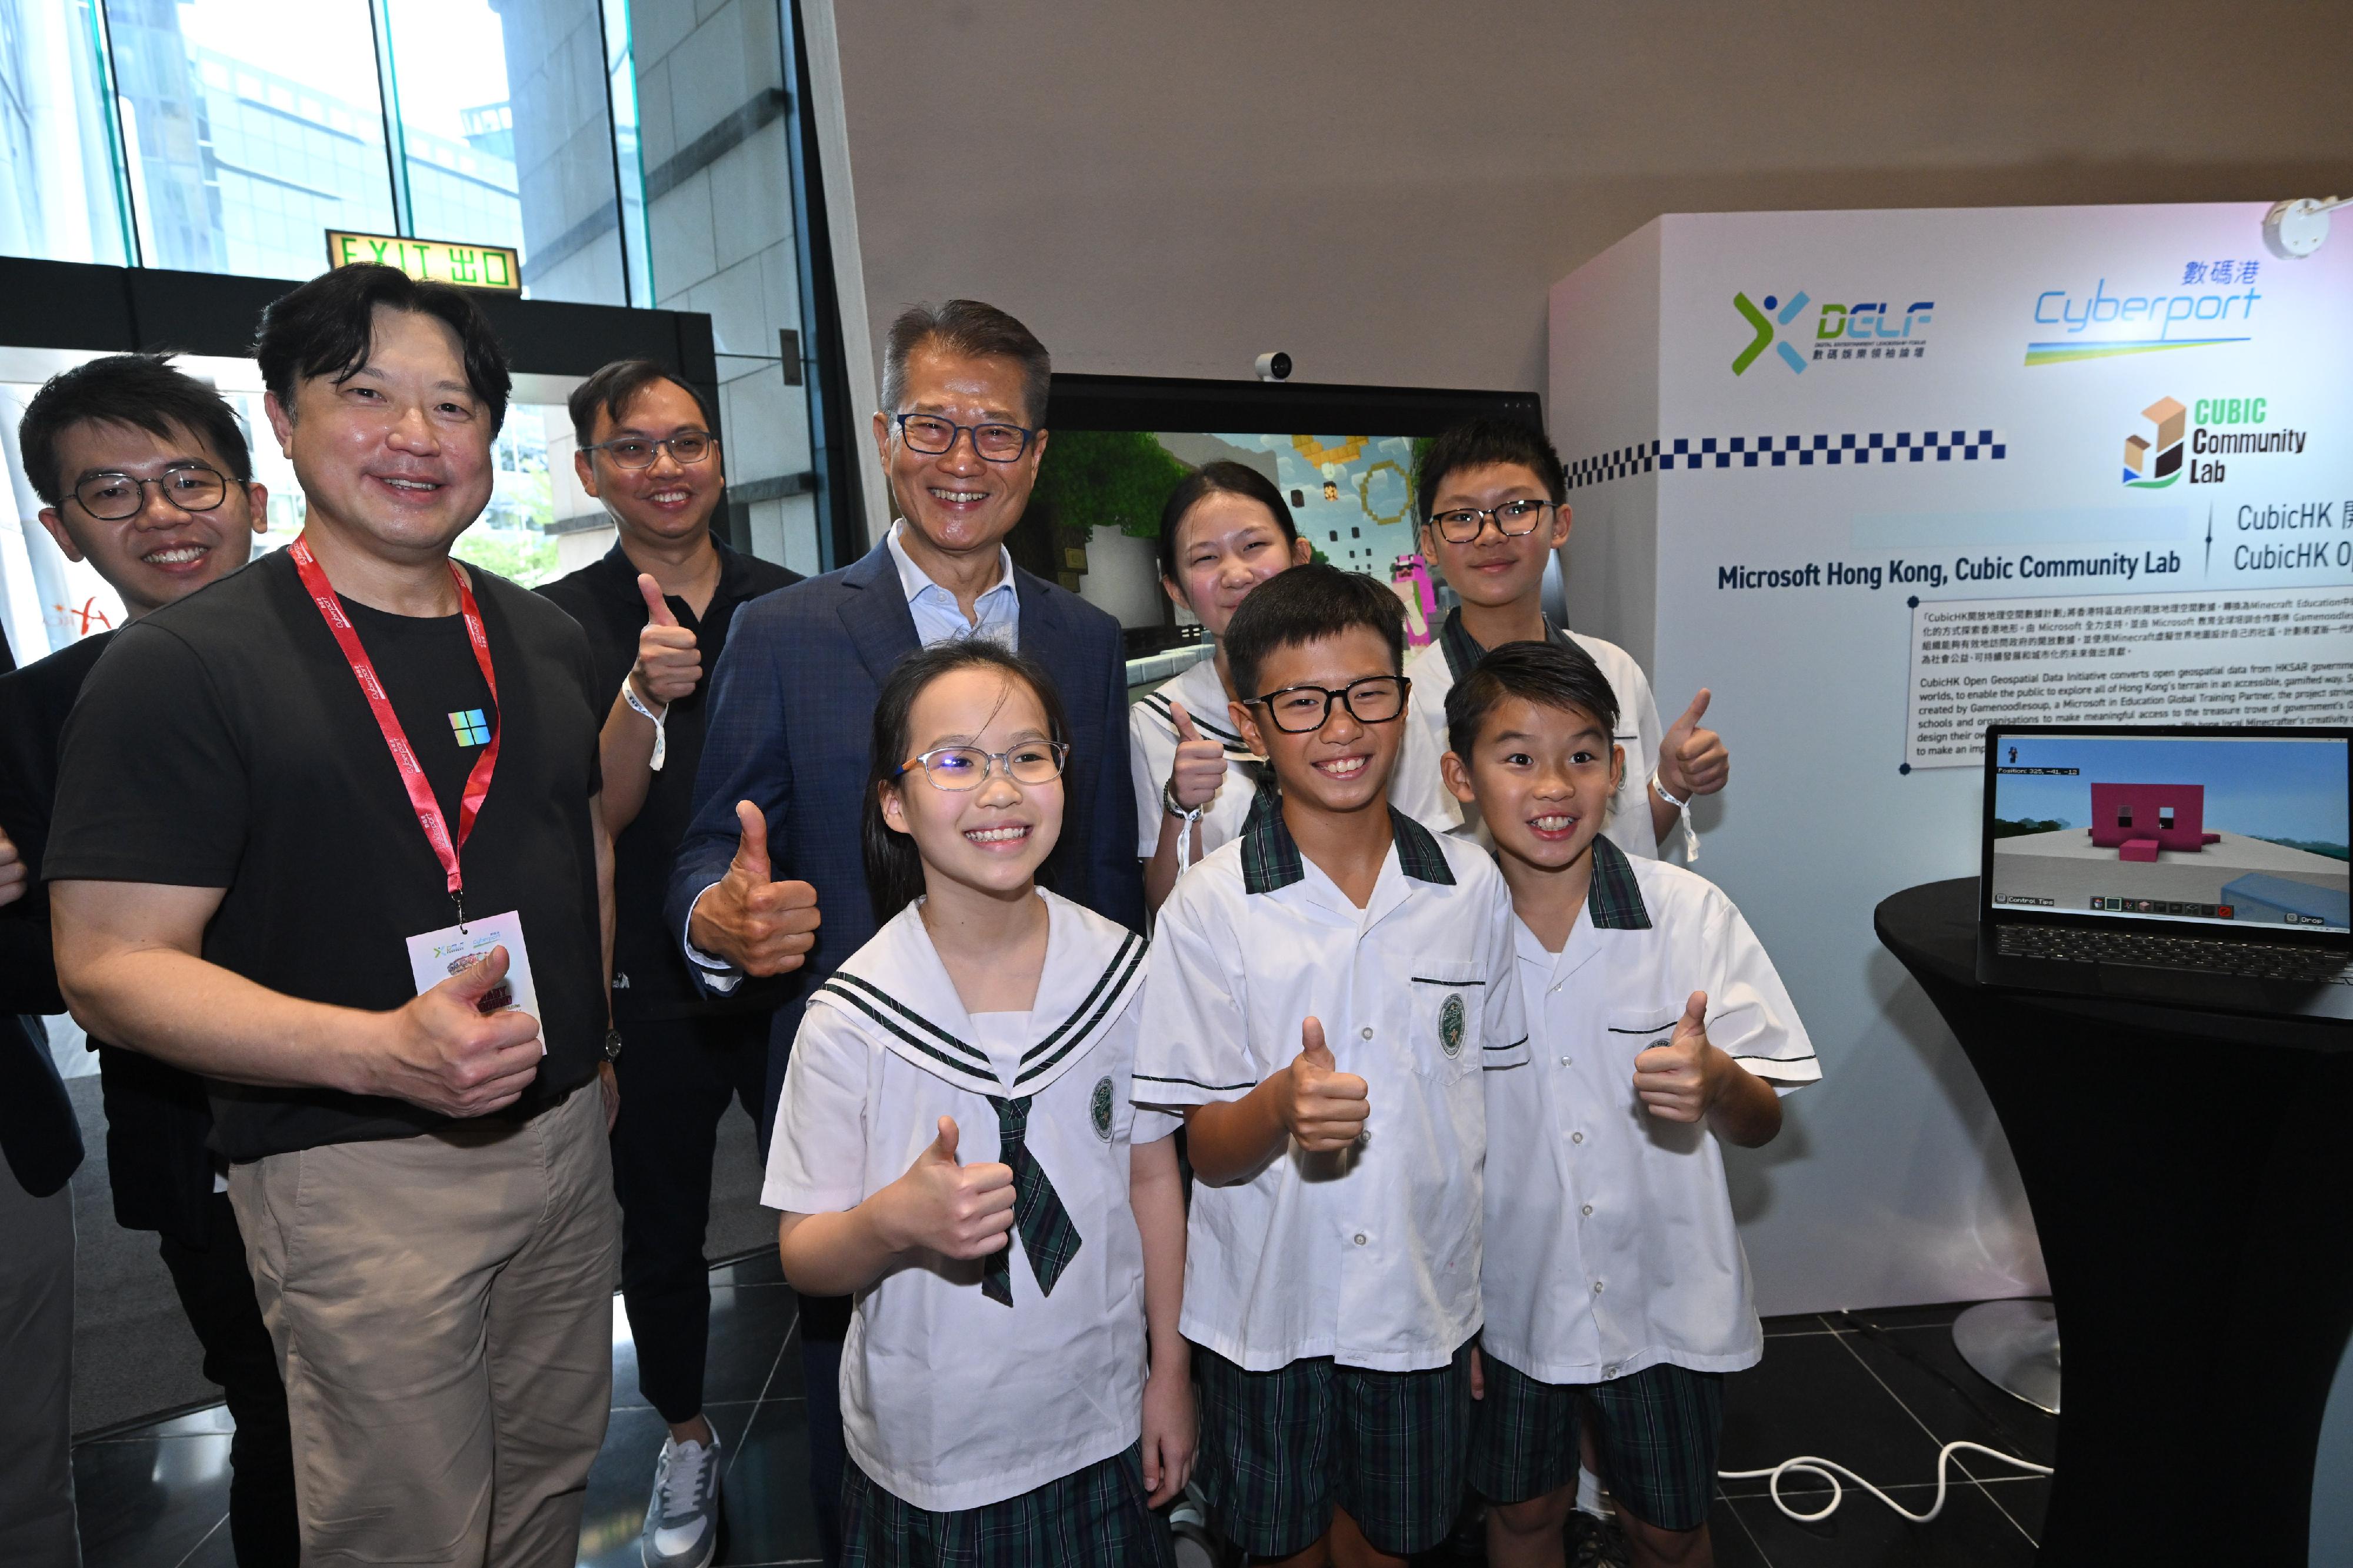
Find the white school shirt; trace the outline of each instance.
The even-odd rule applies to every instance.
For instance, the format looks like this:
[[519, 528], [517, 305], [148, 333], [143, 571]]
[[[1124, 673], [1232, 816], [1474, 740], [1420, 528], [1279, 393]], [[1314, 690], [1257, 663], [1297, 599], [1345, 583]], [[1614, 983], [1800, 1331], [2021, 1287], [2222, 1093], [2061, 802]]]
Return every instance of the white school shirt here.
[[1163, 822], [1167, 816], [1162, 791], [1170, 774], [1177, 740], [1169, 703], [1182, 703], [1202, 739], [1220, 742], [1227, 758], [1227, 774], [1196, 826], [1201, 857], [1239, 837], [1267, 763], [1254, 754], [1232, 726], [1225, 690], [1213, 657], [1198, 662], [1129, 707], [1130, 752], [1139, 826], [1139, 858], [1150, 859], [1157, 848]]
[[[1451, 612], [1439, 637], [1408, 661], [1404, 671], [1411, 682], [1409, 719], [1419, 732], [1408, 735], [1392, 787], [1395, 805], [1436, 832], [1461, 834], [1486, 846], [1490, 842], [1474, 808], [1466, 808], [1445, 789], [1438, 761], [1449, 750], [1444, 705], [1456, 679], [1447, 647], [1446, 631], [1459, 627], [1459, 610]], [[1634, 658], [1614, 643], [1553, 626], [1547, 618], [1546, 630], [1577, 645], [1593, 658], [1618, 699], [1619, 713], [1614, 742], [1625, 749], [1624, 772], [1602, 832], [1633, 858], [1656, 858], [1660, 851], [1650, 811], [1649, 782], [1655, 770], [1665, 734], [1649, 680]], [[1465, 641], [1456, 658], [1477, 646]]]
[[767, 1206], [800, 1214], [847, 1211], [898, 1179], [935, 1138], [941, 1115], [955, 1119], [963, 1163], [999, 1159], [998, 1120], [987, 1096], [1032, 1096], [1025, 1143], [1055, 1189], [1082, 1241], [1049, 1295], [1042, 1294], [1017, 1231], [1009, 1244], [1010, 1308], [982, 1294], [983, 1260], [956, 1261], [919, 1250], [857, 1293], [839, 1378], [847, 1451], [876, 1485], [920, 1509], [951, 1512], [999, 1501], [1117, 1454], [1138, 1439], [1146, 1345], [1141, 1238], [1129, 1204], [1129, 1143], [1168, 1136], [1175, 1118], [1131, 1109], [1130, 1075], [1144, 966], [1144, 941], [1081, 906], [1042, 890], [1051, 920], [1044, 970], [1030, 1014], [967, 1016], [913, 904], [889, 922], [810, 997], [787, 1064], [761, 1199]]
[[1391, 812], [1394, 837], [1366, 908], [1359, 910], [1296, 847], [1271, 795], [1240, 837], [1187, 872], [1159, 913], [1134, 1068], [1135, 1093], [1147, 1104], [1183, 1106], [1239, 1099], [1300, 1054], [1304, 1018], [1318, 1017], [1338, 1069], [1367, 1079], [1369, 1110], [1365, 1138], [1351, 1151], [1311, 1155], [1290, 1146], [1245, 1180], [1193, 1187], [1182, 1329], [1187, 1337], [1250, 1371], [1275, 1370], [1301, 1358], [1331, 1355], [1343, 1364], [1393, 1372], [1440, 1367], [1480, 1328], [1481, 1174], [1488, 1150], [1482, 1068], [1504, 1068], [1527, 1060], [1506, 888], [1487, 855]]
[[1631, 859], [1598, 837], [1588, 906], [1557, 956], [1514, 920], [1518, 962], [1533, 1031], [1531, 1068], [1493, 1080], [1487, 1104], [1492, 1146], [1485, 1200], [1484, 1347], [1511, 1366], [1548, 1384], [1588, 1384], [1629, 1375], [1662, 1362], [1706, 1373], [1739, 1370], [1759, 1360], [1762, 1340], [1716, 1140], [1705, 1127], [1649, 1117], [1631, 1083], [1636, 1056], [1671, 1039], [1691, 992], [1704, 990], [1709, 1039], [1781, 1093], [1820, 1077], [1806, 1030], [1762, 945], [1727, 896], [1702, 877], [1662, 861]]

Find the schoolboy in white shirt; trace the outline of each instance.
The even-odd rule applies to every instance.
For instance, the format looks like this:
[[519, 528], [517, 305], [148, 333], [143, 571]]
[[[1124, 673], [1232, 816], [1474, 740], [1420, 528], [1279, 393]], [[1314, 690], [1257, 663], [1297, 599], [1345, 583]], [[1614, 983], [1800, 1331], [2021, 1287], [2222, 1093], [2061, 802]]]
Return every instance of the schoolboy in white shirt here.
[[1451, 429], [1434, 439], [1417, 463], [1415, 495], [1422, 516], [1421, 545], [1462, 602], [1446, 616], [1434, 640], [1405, 668], [1415, 687], [1419, 731], [1409, 744], [1395, 794], [1399, 806], [1438, 832], [1463, 826], [1477, 837], [1477, 813], [1464, 813], [1445, 787], [1437, 761], [1446, 750], [1446, 695], [1489, 648], [1524, 640], [1576, 645], [1599, 664], [1615, 694], [1620, 717], [1613, 741], [1627, 750], [1628, 763], [1605, 834], [1629, 856], [1656, 858], [1694, 795], [1718, 793], [1728, 780], [1729, 757], [1719, 735], [1700, 726], [1712, 695], [1703, 689], [1672, 727], [1662, 726], [1649, 679], [1633, 658], [1615, 644], [1556, 626], [1541, 607], [1545, 564], [1567, 539], [1572, 518], [1557, 452], [1541, 429], [1487, 416]]
[[1638, 1566], [1711, 1563], [1705, 1520], [1715, 1488], [1724, 1373], [1756, 1363], [1763, 1345], [1724, 1175], [1719, 1140], [1755, 1147], [1780, 1130], [1779, 1093], [1820, 1077], [1806, 1031], [1760, 943], [1726, 896], [1700, 876], [1654, 859], [1634, 859], [1599, 832], [1625, 767], [1611, 683], [1577, 647], [1523, 641], [1491, 651], [1449, 695], [1445, 777], [1452, 795], [1484, 819], [1513, 895], [1517, 962], [1533, 1033], [1531, 1070], [1494, 1081], [1487, 1102], [1492, 1152], [1485, 1192], [1483, 1392], [1471, 1467], [1472, 1485], [1489, 1500], [1489, 1561], [1498, 1568], [1561, 1562], [1563, 1528], [1576, 1495], [1579, 1424], [1585, 1424]]
[[842, 1360], [844, 1568], [1071, 1568], [1170, 1563], [1166, 1531], [1148, 1511], [1183, 1489], [1194, 1443], [1188, 1352], [1176, 1326], [1185, 1231], [1171, 1115], [1133, 1108], [1130, 1076], [1145, 958], [1141, 938], [1034, 882], [1060, 830], [1067, 728], [1050, 685], [1034, 664], [977, 637], [909, 655], [880, 694], [864, 837], [870, 884], [884, 924], [810, 999], [781, 1092], [763, 1201], [784, 1211], [779, 1241], [786, 1279], [805, 1293], [857, 1297]]
[[1461, 1503], [1471, 1415], [1471, 1342], [1478, 1329], [1486, 1075], [1527, 1060], [1504, 885], [1484, 852], [1428, 831], [1388, 805], [1387, 789], [1407, 714], [1402, 611], [1393, 593], [1373, 580], [1311, 563], [1269, 578], [1235, 611], [1225, 643], [1238, 692], [1231, 718], [1279, 781], [1241, 834], [1182, 876], [1159, 917], [1135, 1060], [1139, 1100], [1185, 1108], [1194, 1187], [1182, 1328], [1195, 1346], [1203, 1427], [1199, 1476], [1214, 1527], [1261, 1562], [1390, 1565], [1444, 1539]]

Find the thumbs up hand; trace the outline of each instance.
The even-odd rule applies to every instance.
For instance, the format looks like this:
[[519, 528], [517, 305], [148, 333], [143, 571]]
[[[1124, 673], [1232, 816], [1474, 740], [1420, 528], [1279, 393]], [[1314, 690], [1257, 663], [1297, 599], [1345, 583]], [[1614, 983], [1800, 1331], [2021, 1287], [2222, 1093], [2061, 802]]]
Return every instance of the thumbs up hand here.
[[753, 975], [775, 975], [798, 968], [814, 944], [816, 931], [822, 921], [814, 887], [804, 881], [772, 881], [765, 819], [757, 806], [749, 800], [738, 802], [739, 847], [723, 879], [705, 890], [694, 906], [687, 938], [696, 950], [721, 957]]
[[1713, 698], [1709, 689], [1702, 689], [1663, 737], [1656, 764], [1660, 783], [1680, 801], [1721, 791], [1728, 781], [1729, 753], [1717, 732], [1699, 727]]
[[1177, 742], [1167, 783], [1168, 794], [1183, 810], [1193, 811], [1208, 805], [1223, 783], [1228, 767], [1221, 743], [1202, 737], [1184, 706], [1172, 700], [1170, 707]]
[[976, 1258], [1005, 1248], [1014, 1219], [1015, 1188], [1010, 1166], [1000, 1163], [961, 1164], [956, 1160], [960, 1131], [953, 1117], [940, 1117], [937, 1138], [914, 1159], [904, 1175], [876, 1195], [875, 1221], [886, 1243], [898, 1252], [919, 1247], [955, 1259]]
[[628, 678], [641, 698], [650, 705], [663, 706], [691, 694], [702, 678], [700, 649], [695, 634], [679, 625], [654, 576], [640, 574], [637, 583], [649, 608], [649, 619], [639, 634], [638, 658]]
[[1707, 1039], [1704, 1024], [1707, 993], [1693, 992], [1668, 1043], [1647, 1047], [1635, 1058], [1633, 1081], [1641, 1100], [1651, 1114], [1671, 1121], [1697, 1122], [1714, 1107], [1733, 1063]]
[[543, 1054], [539, 1022], [527, 1014], [503, 1008], [509, 954], [502, 945], [394, 1011], [377, 1016], [384, 1026], [352, 1074], [337, 1085], [359, 1093], [395, 1097], [452, 1118], [478, 1116], [512, 1103], [535, 1077]]
[[1363, 1133], [1369, 1111], [1367, 1081], [1360, 1076], [1338, 1072], [1319, 1020], [1310, 1016], [1303, 1025], [1303, 1048], [1285, 1070], [1287, 1081], [1275, 1104], [1283, 1124], [1303, 1151], [1324, 1153], [1348, 1147]]

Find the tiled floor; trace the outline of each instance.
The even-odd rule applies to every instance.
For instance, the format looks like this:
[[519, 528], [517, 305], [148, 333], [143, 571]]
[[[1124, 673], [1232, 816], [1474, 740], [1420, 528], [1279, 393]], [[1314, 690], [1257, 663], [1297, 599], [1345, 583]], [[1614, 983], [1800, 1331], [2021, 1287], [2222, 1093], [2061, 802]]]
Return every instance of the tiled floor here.
[[[1941, 1444], [1962, 1437], [2050, 1464], [2057, 1423], [1985, 1384], [1956, 1354], [1948, 1329], [1958, 1306], [1769, 1319], [1764, 1363], [1729, 1381], [1722, 1468], [1761, 1468], [1801, 1453], [1830, 1458], [1867, 1477], [1916, 1513], [1933, 1501], [1936, 1454]], [[708, 1410], [729, 1450], [722, 1564], [731, 1568], [816, 1561], [805, 1486], [806, 1447], [793, 1298], [768, 1253], [715, 1269]], [[1816, 1525], [1795, 1522], [1776, 1510], [1763, 1479], [1724, 1483], [1710, 1518], [1720, 1568], [1854, 1568], [1951, 1564], [1987, 1568], [2031, 1563], [2050, 1483], [1967, 1455], [1956, 1465], [1942, 1516], [1915, 1526], [1854, 1489], [1833, 1517]], [[225, 1510], [228, 1435], [217, 1407], [81, 1443], [74, 1458], [88, 1568], [231, 1568]], [[662, 1422], [637, 1398], [634, 1349], [617, 1313], [614, 1411], [605, 1446], [591, 1477], [580, 1562], [600, 1568], [632, 1566]], [[1799, 1477], [1783, 1489], [1799, 1508], [1817, 1508], [1826, 1492], [1817, 1480]]]

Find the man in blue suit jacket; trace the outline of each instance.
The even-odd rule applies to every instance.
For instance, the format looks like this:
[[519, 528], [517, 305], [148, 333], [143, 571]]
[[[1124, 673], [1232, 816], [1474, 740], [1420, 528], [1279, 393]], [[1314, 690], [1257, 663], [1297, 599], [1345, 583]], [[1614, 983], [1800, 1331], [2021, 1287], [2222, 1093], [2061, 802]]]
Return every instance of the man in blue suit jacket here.
[[[1120, 627], [1110, 615], [1013, 565], [1002, 542], [1025, 510], [1048, 437], [1040, 427], [1050, 369], [1046, 350], [1016, 319], [983, 303], [958, 300], [904, 312], [891, 329], [875, 440], [900, 517], [888, 539], [851, 566], [771, 593], [740, 610], [713, 678], [692, 820], [681, 845], [665, 913], [704, 987], [724, 994], [750, 976], [786, 975], [771, 1039], [767, 1123], [806, 997], [878, 929], [861, 862], [860, 825], [872, 713], [883, 681], [903, 656], [952, 637], [989, 636], [1039, 661], [1056, 683], [1072, 724], [1061, 839], [1052, 864], [1056, 890], [1140, 931], [1145, 919], [1126, 746], [1126, 687]], [[828, 1558], [834, 1555], [841, 1451], [836, 1390], [845, 1304], [803, 1302], [813, 1485]]]

